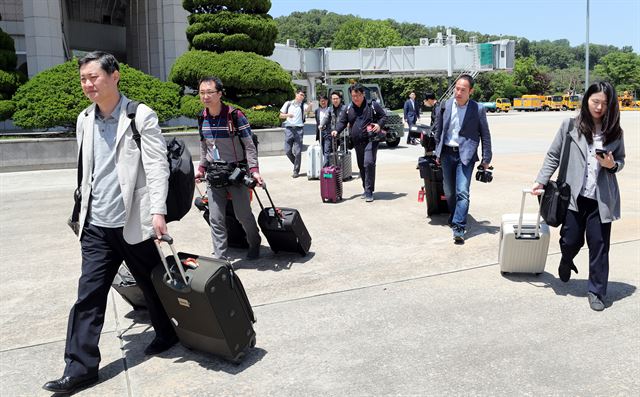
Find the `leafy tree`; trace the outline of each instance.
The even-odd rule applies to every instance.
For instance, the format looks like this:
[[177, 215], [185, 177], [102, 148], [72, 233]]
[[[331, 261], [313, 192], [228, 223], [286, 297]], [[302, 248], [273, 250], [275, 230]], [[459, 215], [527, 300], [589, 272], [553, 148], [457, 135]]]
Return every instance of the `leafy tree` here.
[[544, 94], [548, 89], [550, 81], [550, 77], [540, 69], [536, 63], [536, 62], [533, 56], [524, 58], [518, 59], [517, 58], [514, 66], [514, 84], [524, 89], [527, 94]]
[[301, 48], [328, 47], [332, 47], [334, 36], [341, 26], [351, 20], [357, 18], [352, 15], [341, 15], [324, 10], [320, 10], [315, 9], [307, 12], [294, 12], [287, 16], [283, 16], [275, 19], [278, 30], [277, 42], [284, 43], [288, 39], [296, 40], [297, 46]]
[[18, 87], [26, 81], [26, 76], [22, 73], [16, 70], [17, 58], [13, 39], [0, 28], [0, 120], [10, 119], [16, 106], [10, 100]]
[[216, 52], [234, 51], [235, 50], [253, 52], [261, 55], [268, 56], [272, 54], [277, 33], [277, 27], [271, 16], [267, 14], [272, 2], [266, 0], [183, 0], [183, 7], [191, 13], [188, 18], [187, 38], [192, 48]]
[[634, 92], [640, 92], [640, 56], [632, 52], [614, 52], [605, 56], [600, 60], [600, 64], [595, 66], [595, 71], [615, 86], [617, 91], [621, 93], [626, 90]]
[[[80, 85], [77, 61], [75, 59], [41, 72], [19, 88], [13, 98], [16, 110], [13, 116], [15, 124], [23, 128], [33, 129], [40, 128], [49, 128], [59, 126], [74, 127], [78, 114], [91, 103], [84, 95]], [[169, 82], [163, 82], [156, 78], [145, 74], [122, 63], [120, 69], [121, 74], [120, 89], [124, 95], [130, 98], [147, 104], [156, 111], [160, 120], [163, 121], [176, 115], [179, 102], [179, 86]]]
[[335, 35], [333, 47], [337, 49], [377, 48], [402, 45], [403, 41], [399, 33], [386, 21], [376, 21], [361, 19], [354, 19], [342, 25]]

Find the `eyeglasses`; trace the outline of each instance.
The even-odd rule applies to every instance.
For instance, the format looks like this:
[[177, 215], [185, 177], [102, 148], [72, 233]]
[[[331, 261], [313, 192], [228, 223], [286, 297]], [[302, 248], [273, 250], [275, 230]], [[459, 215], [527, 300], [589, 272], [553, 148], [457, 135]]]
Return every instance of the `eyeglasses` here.
[[603, 105], [601, 106], [606, 106], [606, 101], [594, 100], [596, 99], [589, 98], [589, 102], [593, 104], [593, 105], [597, 107], [598, 106]]
[[199, 91], [199, 95], [202, 97], [203, 96], [211, 96], [216, 93], [221, 92], [220, 90], [215, 90], [217, 91]]

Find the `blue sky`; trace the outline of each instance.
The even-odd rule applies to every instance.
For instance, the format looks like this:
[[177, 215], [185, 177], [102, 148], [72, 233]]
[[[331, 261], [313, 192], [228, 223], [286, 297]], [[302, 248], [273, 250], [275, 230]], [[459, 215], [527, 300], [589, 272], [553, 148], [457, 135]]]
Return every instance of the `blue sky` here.
[[[390, 18], [400, 22], [413, 22], [431, 26], [440, 25], [456, 27], [469, 31], [500, 35], [514, 35], [538, 41], [546, 39], [551, 40], [568, 39], [573, 47], [585, 43], [586, 33], [586, 0], [438, 0], [304, 0], [271, 0], [272, 6], [269, 14], [274, 17], [289, 15], [292, 11], [307, 11], [311, 9], [324, 9], [340, 14], [351, 14], [370, 19], [383, 19]], [[636, 53], [640, 51], [640, 0], [590, 0], [590, 26], [589, 39], [590, 43], [620, 46], [631, 45]]]

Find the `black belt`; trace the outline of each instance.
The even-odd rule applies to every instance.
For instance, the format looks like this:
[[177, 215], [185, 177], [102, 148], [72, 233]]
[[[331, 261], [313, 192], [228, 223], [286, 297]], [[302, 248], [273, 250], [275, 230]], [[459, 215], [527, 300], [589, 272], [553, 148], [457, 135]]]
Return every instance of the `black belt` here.
[[454, 152], [459, 152], [459, 147], [457, 146], [451, 146], [445, 145], [445, 148], [450, 150]]

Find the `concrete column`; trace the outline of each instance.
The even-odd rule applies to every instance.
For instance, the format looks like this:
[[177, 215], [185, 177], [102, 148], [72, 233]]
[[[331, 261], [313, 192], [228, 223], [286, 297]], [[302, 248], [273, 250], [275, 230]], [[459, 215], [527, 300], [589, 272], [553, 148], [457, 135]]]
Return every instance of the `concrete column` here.
[[25, 40], [29, 78], [33, 76], [41, 71], [65, 62], [62, 34], [61, 10], [59, 1], [37, 0], [24, 0], [23, 5]]
[[162, 0], [162, 7], [163, 41], [163, 53], [164, 57], [163, 61], [164, 75], [163, 81], [167, 79], [173, 65], [178, 57], [188, 50], [189, 43], [186, 37], [186, 30], [188, 26], [187, 17], [189, 14], [182, 6], [182, 0]]

